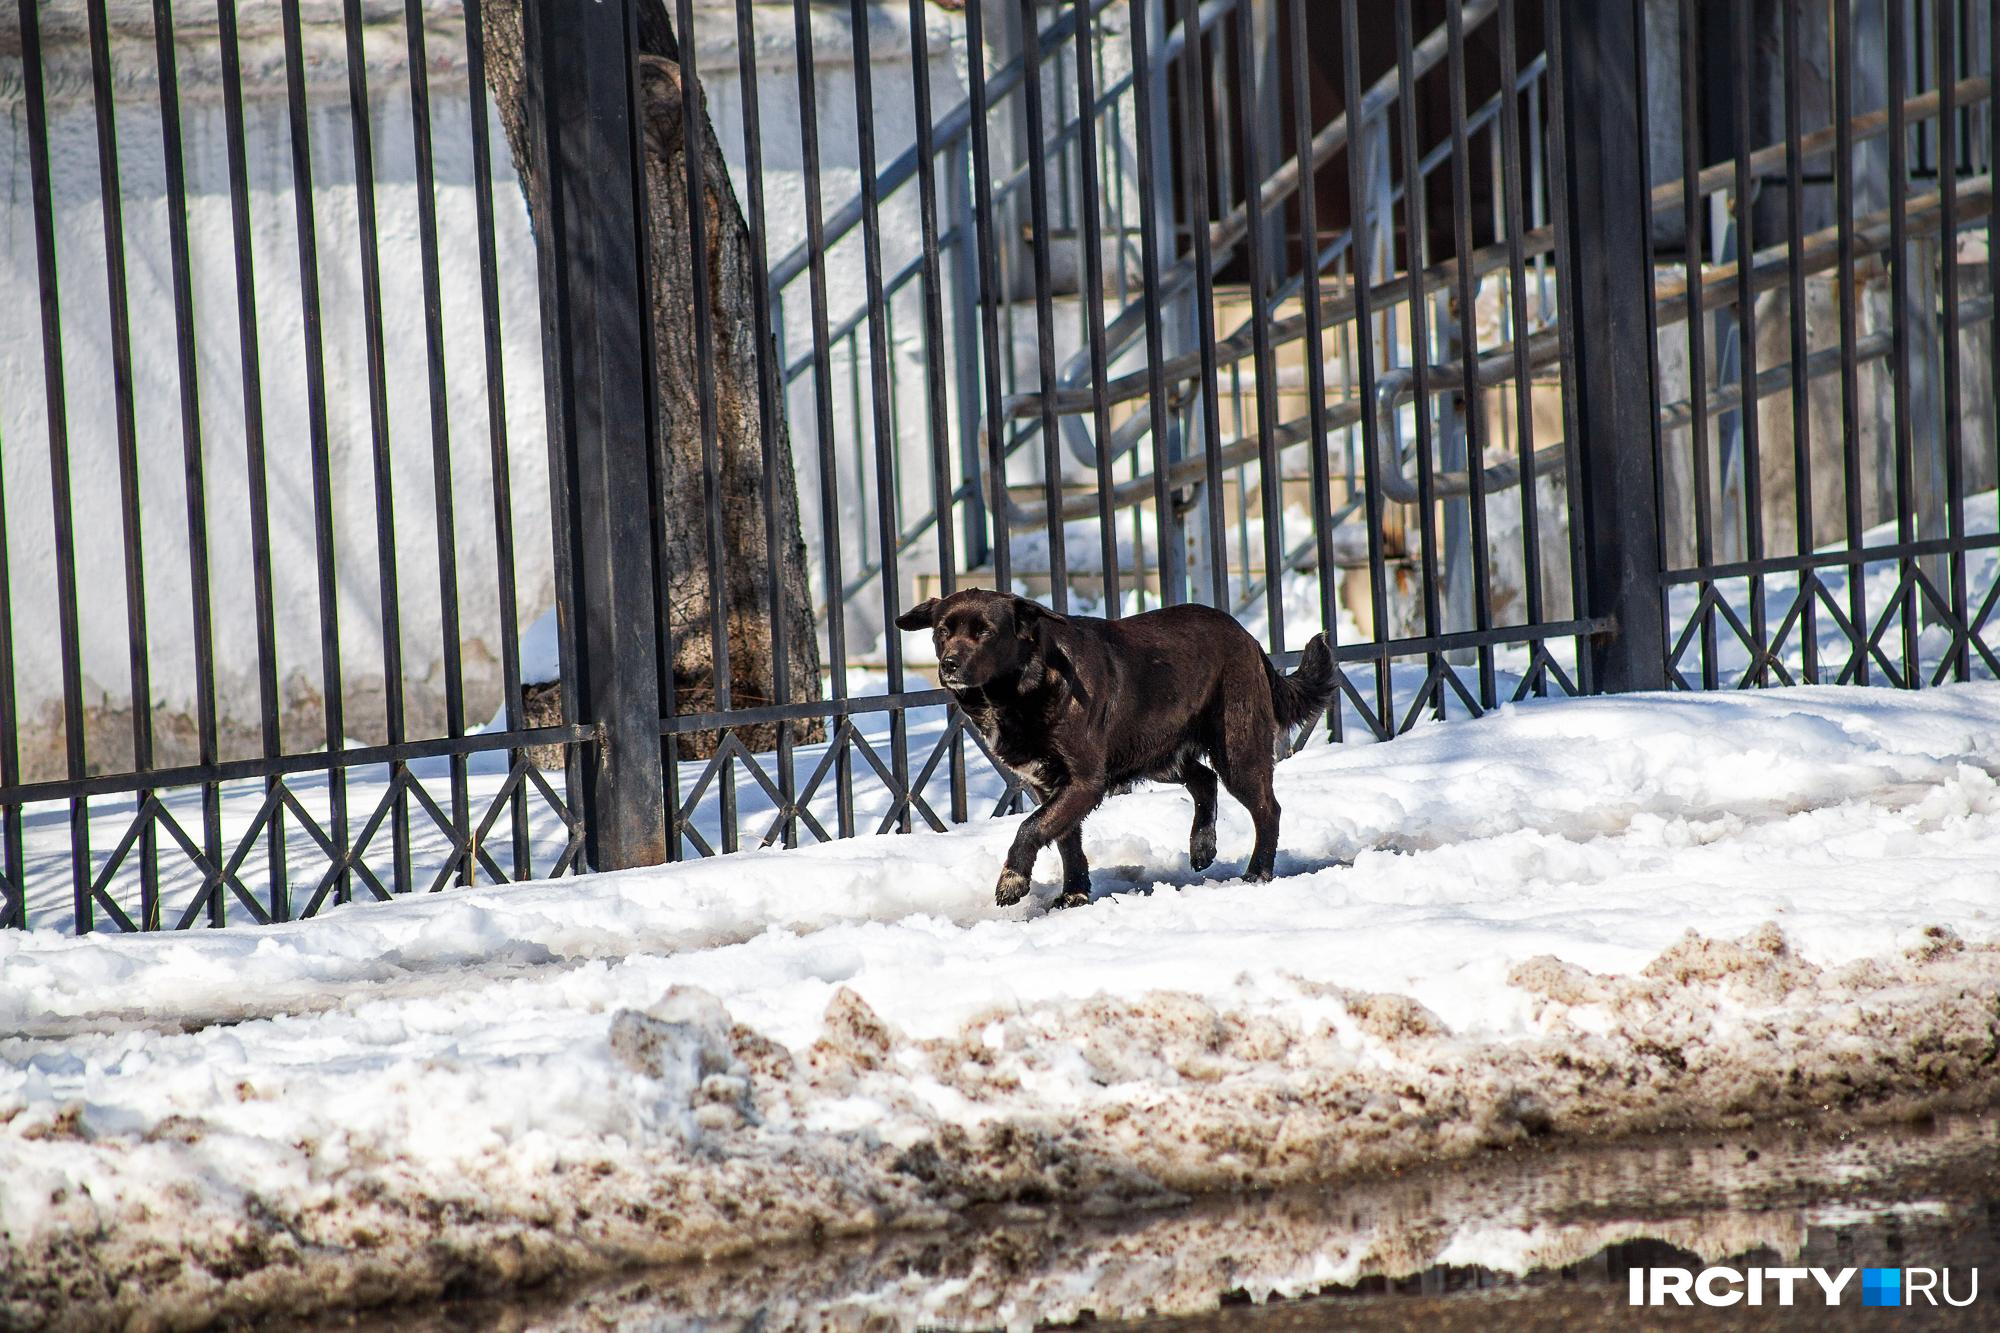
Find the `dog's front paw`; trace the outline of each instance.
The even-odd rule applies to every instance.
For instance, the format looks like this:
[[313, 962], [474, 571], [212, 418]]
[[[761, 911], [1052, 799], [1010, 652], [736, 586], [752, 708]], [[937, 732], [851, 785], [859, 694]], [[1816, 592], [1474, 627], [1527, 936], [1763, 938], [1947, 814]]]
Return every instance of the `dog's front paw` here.
[[1190, 861], [1193, 871], [1203, 871], [1215, 861], [1217, 851], [1215, 830], [1212, 824], [1197, 831], [1192, 835], [1190, 845]]
[[995, 896], [996, 905], [1003, 907], [1015, 905], [1024, 899], [1030, 891], [1031, 883], [1028, 877], [1011, 869], [1003, 871], [996, 887]]
[[1065, 891], [1052, 905], [1053, 909], [1065, 909], [1086, 906], [1091, 902], [1091, 892], [1087, 889], [1073, 889]]

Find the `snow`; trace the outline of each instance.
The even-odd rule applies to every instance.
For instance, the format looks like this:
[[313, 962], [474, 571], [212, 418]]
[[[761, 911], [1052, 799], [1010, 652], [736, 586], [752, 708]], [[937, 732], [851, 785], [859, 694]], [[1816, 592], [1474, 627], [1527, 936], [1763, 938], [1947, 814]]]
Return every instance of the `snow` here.
[[2000, 981], [2000, 683], [1911, 692], [1830, 688], [1529, 702], [1378, 743], [1311, 747], [1278, 768], [1284, 827], [1277, 883], [1234, 881], [1251, 839], [1246, 816], [1223, 803], [1220, 861], [1204, 876], [1186, 869], [1187, 798], [1172, 788], [1114, 798], [1085, 827], [1097, 901], [1052, 914], [1054, 854], [1027, 908], [996, 909], [990, 895], [1013, 819], [629, 872], [340, 907], [313, 922], [150, 937], [0, 934], [0, 1057], [0, 1222], [10, 1261], [0, 1318], [213, 1318], [431, 1293], [452, 1280], [496, 1286], [639, 1260], [722, 1254], [803, 1236], [925, 1226], [972, 1201], [1057, 1198], [1104, 1210], [1467, 1154], [1540, 1134], [1587, 1136], [1833, 1110], [1863, 1118], [1992, 1091], [1992, 1000]]
[[519, 658], [520, 679], [525, 683], [542, 683], [560, 680], [559, 628], [556, 609], [551, 607], [534, 620], [530, 626], [521, 632]]

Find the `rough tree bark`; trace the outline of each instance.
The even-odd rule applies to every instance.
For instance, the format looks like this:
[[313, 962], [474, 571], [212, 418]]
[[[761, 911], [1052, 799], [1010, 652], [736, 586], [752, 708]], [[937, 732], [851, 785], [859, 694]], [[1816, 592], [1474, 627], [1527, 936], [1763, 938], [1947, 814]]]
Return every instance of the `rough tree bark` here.
[[[788, 701], [818, 698], [820, 670], [790, 441], [781, 401], [772, 438], [763, 438], [754, 314], [756, 256], [703, 100], [701, 134], [705, 271], [713, 337], [708, 369], [714, 385], [722, 524], [721, 597], [726, 610], [730, 705], [744, 709], [778, 699], [767, 552], [775, 536], [788, 663]], [[694, 319], [695, 277], [690, 248], [685, 129], [679, 47], [662, 0], [638, 0], [646, 195], [657, 396], [666, 607], [672, 634], [677, 713], [711, 712], [718, 698], [711, 629], [711, 587]], [[482, 6], [488, 82], [524, 187], [533, 189], [523, 94], [521, 0], [489, 0]], [[738, 738], [757, 751], [776, 747], [777, 727], [767, 724], [737, 729]], [[715, 732], [682, 735], [682, 756], [706, 756], [720, 743]], [[775, 510], [768, 528], [762, 497], [766, 448], [775, 464]], [[820, 739], [822, 721], [793, 723], [795, 740]]]

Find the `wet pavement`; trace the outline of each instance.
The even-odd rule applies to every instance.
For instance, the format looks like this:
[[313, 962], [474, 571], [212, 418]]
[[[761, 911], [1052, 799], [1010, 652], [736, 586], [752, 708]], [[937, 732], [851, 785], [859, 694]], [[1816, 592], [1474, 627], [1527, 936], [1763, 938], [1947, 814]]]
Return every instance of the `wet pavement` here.
[[[1839, 1134], [1804, 1128], [1657, 1138], [1611, 1146], [1532, 1147], [1322, 1188], [1209, 1199], [1132, 1216], [1087, 1217], [1057, 1208], [1013, 1206], [977, 1209], [947, 1229], [765, 1251], [728, 1262], [635, 1272], [577, 1288], [358, 1315], [310, 1328], [429, 1329], [967, 1329], [1122, 1321], [1147, 1330], [1279, 1333], [1309, 1328], [1461, 1330], [1683, 1327], [1770, 1328], [1896, 1326], [2000, 1328], [2000, 1112]], [[1962, 1300], [1976, 1276], [1978, 1297], [1969, 1307], [1864, 1308], [1858, 1272], [1833, 1309], [1807, 1278], [1788, 1307], [1766, 1277], [1761, 1307], [1633, 1307], [1627, 1291], [1632, 1268], [1948, 1268], [1953, 1297]]]

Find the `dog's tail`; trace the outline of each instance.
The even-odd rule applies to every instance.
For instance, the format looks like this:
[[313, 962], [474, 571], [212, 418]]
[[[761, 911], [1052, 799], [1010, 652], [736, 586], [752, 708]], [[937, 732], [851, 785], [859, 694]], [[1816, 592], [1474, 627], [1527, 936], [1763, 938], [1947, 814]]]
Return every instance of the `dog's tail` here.
[[1310, 720], [1327, 707], [1336, 690], [1335, 666], [1325, 633], [1315, 635], [1306, 645], [1296, 669], [1287, 676], [1268, 663], [1274, 711], [1279, 726], [1288, 729]]

